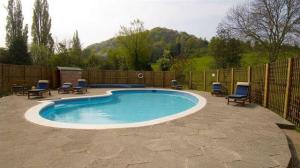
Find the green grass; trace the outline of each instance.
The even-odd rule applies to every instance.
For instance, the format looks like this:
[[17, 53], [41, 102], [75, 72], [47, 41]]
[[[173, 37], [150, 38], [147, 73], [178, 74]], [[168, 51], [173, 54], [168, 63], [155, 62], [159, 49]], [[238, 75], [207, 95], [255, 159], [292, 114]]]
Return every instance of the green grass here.
[[193, 70], [194, 71], [201, 71], [206, 70], [212, 68], [212, 67], [210, 66], [215, 65], [215, 59], [211, 56], [201, 56], [203, 57], [199, 57], [191, 58], [189, 62], [189, 68]]
[[249, 53], [244, 53], [241, 60], [241, 64], [243, 67], [256, 65], [260, 64], [264, 64], [268, 62], [268, 58], [266, 54], [262, 53], [254, 52], [247, 52]]

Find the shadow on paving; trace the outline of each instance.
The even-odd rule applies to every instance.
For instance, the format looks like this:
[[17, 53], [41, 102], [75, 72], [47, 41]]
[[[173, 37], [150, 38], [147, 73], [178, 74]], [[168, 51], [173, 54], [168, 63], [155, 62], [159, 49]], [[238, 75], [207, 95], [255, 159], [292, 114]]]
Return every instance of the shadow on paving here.
[[288, 135], [287, 134], [287, 139], [289, 146], [292, 156], [291, 160], [289, 164], [289, 167], [287, 168], [299, 168], [300, 166], [300, 164], [297, 152], [294, 144]]

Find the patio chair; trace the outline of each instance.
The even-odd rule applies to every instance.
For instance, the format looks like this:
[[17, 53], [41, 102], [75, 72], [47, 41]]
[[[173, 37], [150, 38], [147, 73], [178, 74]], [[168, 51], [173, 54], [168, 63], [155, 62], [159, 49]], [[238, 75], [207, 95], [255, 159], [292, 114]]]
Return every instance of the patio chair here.
[[183, 86], [178, 84], [177, 80], [172, 80], [171, 83], [171, 88], [174, 89], [178, 90], [182, 90]]
[[212, 87], [211, 94], [214, 95], [222, 95], [223, 94], [222, 89], [222, 84], [219, 82], [214, 82], [212, 83]]
[[82, 93], [83, 95], [84, 91], [86, 94], [87, 90], [87, 83], [85, 79], [78, 79], [78, 82], [76, 87], [73, 87], [73, 93]]
[[236, 91], [235, 89], [235, 94], [231, 95], [230, 95], [226, 97], [228, 101], [227, 102], [228, 105], [230, 102], [240, 103], [239, 104], [245, 105], [245, 102], [248, 101], [250, 102], [248, 103], [251, 103], [250, 94], [250, 84], [247, 82], [237, 82]]
[[48, 92], [49, 96], [51, 95], [50, 89], [49, 86], [49, 81], [47, 80], [39, 80], [37, 84], [37, 87], [33, 89], [29, 90], [28, 91], [28, 99], [30, 99], [30, 96], [34, 96], [43, 97], [43, 93]]
[[59, 88], [58, 89], [58, 93], [70, 93], [68, 92], [73, 91], [73, 87], [72, 83], [67, 82], [63, 83], [63, 85]]

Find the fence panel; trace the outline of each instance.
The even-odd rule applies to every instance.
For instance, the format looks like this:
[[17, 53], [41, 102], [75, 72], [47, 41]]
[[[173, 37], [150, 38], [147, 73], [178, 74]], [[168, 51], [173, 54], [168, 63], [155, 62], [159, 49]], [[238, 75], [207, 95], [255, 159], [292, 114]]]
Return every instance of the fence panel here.
[[111, 75], [110, 78], [111, 76], [111, 83], [116, 84], [126, 84], [127, 82], [127, 71], [121, 71], [117, 70], [119, 71], [110, 71]]
[[153, 75], [152, 71], [145, 71], [144, 74], [144, 78], [145, 86], [150, 87], [154, 86], [153, 85]]
[[269, 76], [269, 85], [268, 106], [271, 110], [275, 112], [281, 116], [283, 116], [284, 108], [285, 93], [287, 81], [287, 77], [288, 61], [286, 60], [281, 60], [283, 61], [279, 61], [272, 63], [270, 63]]
[[87, 79], [89, 84], [92, 84], [101, 83], [102, 75], [102, 71], [98, 69], [89, 69], [85, 72], [87, 73], [85, 74], [82, 73], [82, 77]]
[[192, 88], [190, 89], [194, 89], [204, 91], [205, 87], [204, 86], [204, 71], [193, 71], [192, 74], [192, 78], [191, 80], [192, 84]]
[[251, 101], [257, 104], [262, 105], [263, 105], [264, 89], [265, 71], [265, 65], [257, 65], [259, 66], [255, 66], [251, 67]]
[[213, 82], [217, 82], [217, 70], [207, 70], [206, 73], [205, 78], [206, 76], [205, 83], [205, 91], [210, 92], [211, 92], [211, 87]]
[[39, 80], [43, 79], [48, 80], [45, 78], [43, 78], [43, 67], [39, 66], [26, 66], [25, 71], [25, 78], [26, 84], [31, 86], [35, 86], [38, 81]]
[[153, 79], [154, 83], [154, 87], [163, 87], [163, 72], [153, 72], [153, 76], [154, 74]]
[[234, 84], [233, 82], [234, 87], [232, 88], [235, 88], [238, 81], [239, 82], [248, 82], [248, 69], [247, 67], [244, 67], [240, 68], [234, 69]]
[[189, 83], [188, 84], [189, 80], [189, 73], [187, 72], [179, 72], [178, 71], [174, 72], [175, 74], [175, 78], [178, 82], [179, 84], [185, 86], [183, 87], [187, 87]]
[[287, 119], [289, 120], [295, 124], [299, 127], [300, 127], [300, 58], [295, 58], [293, 62], [292, 69], [291, 84], [290, 93], [288, 110]]
[[219, 70], [219, 82], [221, 83], [224, 90], [225, 94], [229, 94], [231, 91], [231, 69], [221, 69], [223, 70]]
[[170, 71], [165, 71], [164, 74], [164, 87], [171, 87], [171, 80], [175, 79], [174, 78], [174, 73]]

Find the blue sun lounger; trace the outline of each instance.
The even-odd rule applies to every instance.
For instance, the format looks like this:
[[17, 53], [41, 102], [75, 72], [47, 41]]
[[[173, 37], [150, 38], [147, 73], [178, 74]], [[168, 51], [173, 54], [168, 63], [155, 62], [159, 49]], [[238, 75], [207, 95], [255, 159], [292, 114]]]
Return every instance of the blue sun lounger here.
[[236, 94], [230, 95], [226, 97], [228, 101], [227, 102], [228, 105], [231, 101], [232, 102], [238, 103], [244, 105], [246, 101], [249, 101], [251, 104], [250, 95], [250, 84], [247, 82], [237, 82], [236, 91], [235, 89], [235, 93]]
[[76, 87], [73, 87], [73, 93], [82, 93], [82, 94], [87, 92], [87, 83], [85, 79], [78, 79], [78, 83]]
[[211, 94], [214, 95], [222, 95], [223, 94], [222, 91], [222, 84], [219, 82], [214, 82], [212, 83], [212, 87]]
[[59, 88], [58, 89], [58, 93], [68, 93], [73, 90], [73, 86], [72, 83], [66, 82], [67, 83], [63, 83], [63, 85]]
[[49, 96], [51, 95], [50, 89], [49, 86], [49, 81], [47, 80], [39, 80], [37, 84], [37, 87], [34, 89], [29, 90], [28, 93], [28, 99], [30, 99], [30, 96], [34, 96], [43, 97], [43, 93], [48, 92]]
[[178, 90], [182, 90], [183, 86], [178, 84], [177, 80], [172, 80], [171, 83], [171, 88], [174, 89]]

